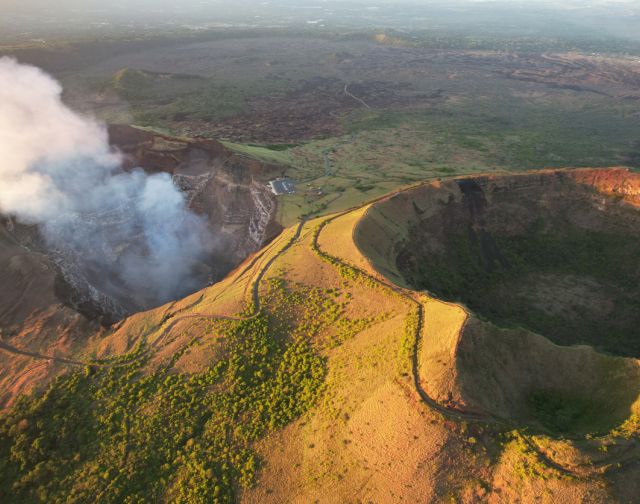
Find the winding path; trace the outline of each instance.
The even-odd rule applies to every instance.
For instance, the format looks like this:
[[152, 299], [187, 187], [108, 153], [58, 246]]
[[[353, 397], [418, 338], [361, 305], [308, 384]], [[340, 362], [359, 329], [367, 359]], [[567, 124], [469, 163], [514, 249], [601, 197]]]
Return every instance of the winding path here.
[[[334, 263], [338, 263], [353, 269], [366, 278], [392, 291], [411, 303], [417, 308], [418, 322], [415, 329], [411, 360], [413, 381], [417, 393], [423, 402], [433, 410], [450, 419], [457, 421], [463, 421], [497, 425], [510, 429], [516, 429], [520, 426], [508, 420], [492, 416], [463, 411], [445, 406], [434, 399], [424, 390], [420, 377], [419, 356], [425, 322], [424, 306], [417, 297], [417, 293], [403, 288], [380, 279], [359, 268], [321, 250], [318, 242], [321, 232], [327, 224], [356, 209], [352, 208], [334, 215], [326, 219], [319, 224], [313, 236], [312, 247], [315, 252]], [[633, 454], [629, 455], [637, 447], [635, 442], [622, 453], [607, 460], [587, 465], [579, 465], [568, 468], [552, 459], [535, 444], [530, 436], [520, 433], [520, 437], [529, 449], [548, 467], [565, 476], [572, 477], [581, 476], [575, 469], [588, 468], [596, 470], [605, 469], [613, 464], [635, 460]], [[378, 201], [392, 197], [394, 194], [383, 196], [367, 204], [370, 205]], [[460, 330], [463, 331], [467, 321]]]
[[0, 350], [13, 354], [39, 359], [47, 360], [64, 364], [78, 366], [93, 365], [94, 363], [79, 361], [62, 357], [50, 356], [27, 350], [20, 349], [1, 340], [0, 341]]
[[[294, 234], [290, 240], [260, 268], [255, 280], [252, 285], [252, 314], [245, 316], [231, 316], [216, 314], [194, 314], [184, 315], [174, 319], [172, 321], [155, 340], [151, 346], [155, 348], [178, 323], [185, 320], [201, 319], [214, 320], [244, 321], [253, 319], [260, 314], [261, 308], [259, 293], [260, 284], [266, 273], [278, 258], [291, 248], [299, 238], [306, 220], [302, 219], [299, 223]], [[243, 274], [261, 258], [260, 254], [243, 270]]]
[[348, 96], [362, 104], [364, 107], [370, 110], [371, 108], [363, 99], [358, 97], [350, 92], [348, 89], [349, 83], [345, 83], [344, 89], [344, 93]]
[[421, 343], [425, 317], [423, 304], [409, 291], [373, 276], [363, 270], [345, 262], [340, 259], [321, 250], [318, 241], [321, 233], [325, 226], [334, 220], [351, 212], [353, 210], [347, 210], [326, 219], [320, 224], [313, 236], [312, 246], [315, 252], [333, 262], [337, 262], [355, 270], [361, 275], [392, 291], [411, 303], [417, 308], [418, 322], [415, 332], [412, 354], [412, 373], [415, 388], [421, 399], [431, 408], [450, 418], [466, 421], [480, 421], [486, 423], [499, 423], [496, 419], [476, 414], [449, 408], [441, 404], [427, 394], [422, 386], [419, 373], [419, 351]]
[[[173, 319], [170, 323], [155, 340], [151, 347], [156, 347], [177, 324], [182, 321], [192, 319], [225, 320], [236, 321], [249, 320], [258, 316], [261, 310], [259, 291], [260, 284], [266, 273], [276, 260], [292, 247], [299, 238], [306, 220], [302, 219], [299, 223], [295, 232], [291, 239], [261, 267], [252, 286], [252, 314], [245, 316], [232, 316], [217, 314], [194, 314], [184, 315]], [[117, 367], [130, 364], [131, 361], [113, 363], [96, 361], [83, 361], [62, 357], [51, 356], [18, 348], [7, 343], [0, 339], [0, 350], [9, 353], [58, 363], [66, 365], [79, 366]], [[263, 256], [260, 254], [243, 270], [242, 274], [249, 270]]]

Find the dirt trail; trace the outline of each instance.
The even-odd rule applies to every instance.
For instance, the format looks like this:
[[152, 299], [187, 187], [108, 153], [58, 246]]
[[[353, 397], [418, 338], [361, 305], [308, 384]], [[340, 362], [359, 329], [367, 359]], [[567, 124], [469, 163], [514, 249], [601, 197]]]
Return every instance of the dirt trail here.
[[[300, 236], [303, 227], [306, 221], [303, 218], [299, 223], [295, 233], [285, 246], [281, 249], [273, 256], [261, 267], [255, 280], [252, 286], [252, 307], [253, 313], [246, 316], [231, 316], [216, 314], [192, 314], [181, 316], [172, 320], [171, 324], [165, 328], [161, 335], [152, 343], [152, 348], [156, 348], [176, 324], [182, 321], [187, 320], [199, 319], [214, 320], [243, 321], [250, 320], [258, 316], [261, 310], [259, 291], [260, 284], [266, 273], [277, 259], [293, 246]], [[262, 256], [260, 253], [251, 264], [255, 264]], [[250, 265], [243, 271], [243, 274], [249, 269]]]
[[356, 270], [362, 275], [379, 284], [399, 295], [416, 307], [418, 311], [418, 322], [414, 336], [414, 342], [412, 356], [412, 371], [414, 383], [417, 392], [421, 399], [433, 409], [446, 416], [453, 419], [467, 421], [480, 421], [486, 423], [500, 423], [495, 419], [477, 414], [465, 412], [449, 408], [439, 403], [428, 395], [420, 383], [418, 355], [422, 339], [422, 335], [424, 326], [424, 308], [422, 302], [415, 297], [415, 293], [407, 291], [407, 290], [384, 281], [370, 275], [364, 271], [337, 258], [328, 254], [320, 249], [318, 241], [321, 233], [325, 226], [334, 220], [354, 210], [351, 209], [335, 215], [323, 221], [319, 226], [318, 231], [314, 234], [312, 246], [317, 253], [336, 262], [338, 262]]
[[61, 357], [50, 356], [27, 350], [20, 349], [0, 340], [0, 350], [10, 353], [18, 355], [30, 357], [36, 359], [42, 359], [60, 363], [70, 365], [80, 366], [91, 365], [95, 363], [84, 362]]
[[[500, 426], [509, 429], [517, 429], [518, 426], [508, 420], [491, 416], [468, 412], [444, 406], [428, 395], [422, 386], [420, 378], [419, 357], [423, 331], [426, 323], [423, 304], [419, 298], [419, 293], [402, 288], [378, 278], [321, 250], [318, 243], [320, 235], [325, 226], [334, 220], [361, 207], [349, 209], [334, 215], [324, 220], [313, 235], [312, 247], [316, 253], [332, 261], [354, 269], [367, 278], [394, 292], [416, 306], [418, 311], [418, 323], [414, 335], [414, 342], [412, 352], [412, 372], [414, 385], [417, 393], [421, 399], [428, 407], [449, 419], [457, 421], [475, 422]], [[548, 467], [566, 476], [573, 477], [580, 476], [580, 472], [575, 470], [581, 467], [566, 467], [552, 459], [533, 442], [530, 436], [520, 433], [521, 437], [531, 451]], [[613, 464], [636, 460], [632, 453], [635, 444], [622, 454], [615, 456], [610, 459], [591, 464], [589, 468], [593, 470], [604, 470]], [[391, 197], [398, 193], [393, 193], [376, 199], [368, 205]], [[577, 437], [566, 437], [566, 439], [582, 439]], [[464, 331], [467, 321], [460, 330]]]
[[[292, 247], [299, 238], [306, 220], [302, 219], [299, 223], [295, 233], [289, 241], [268, 261], [261, 267], [255, 280], [252, 287], [252, 304], [253, 314], [246, 316], [231, 316], [216, 314], [190, 314], [174, 318], [152, 345], [153, 348], [157, 347], [175, 325], [184, 320], [194, 319], [225, 320], [235, 321], [248, 320], [257, 317], [261, 310], [259, 294], [259, 286], [267, 271], [279, 257]], [[131, 363], [130, 361], [115, 363], [104, 363], [93, 361], [82, 361], [61, 357], [50, 356], [18, 348], [8, 344], [0, 339], [0, 350], [17, 355], [27, 356], [36, 359], [42, 359], [67, 365], [78, 366], [88, 366], [115, 367], [127, 365]], [[262, 257], [260, 253], [242, 273], [246, 271]], [[201, 298], [193, 304], [197, 305]]]
[[371, 108], [363, 99], [358, 97], [351, 93], [348, 89], [349, 83], [345, 83], [344, 89], [344, 93], [348, 96], [352, 98], [360, 103], [366, 108], [370, 110]]

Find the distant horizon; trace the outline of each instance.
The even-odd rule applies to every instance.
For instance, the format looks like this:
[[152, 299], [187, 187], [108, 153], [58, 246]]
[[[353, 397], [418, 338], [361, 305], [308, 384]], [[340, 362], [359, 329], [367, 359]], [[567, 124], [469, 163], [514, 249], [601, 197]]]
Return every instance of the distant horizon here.
[[640, 41], [640, 2], [636, 0], [535, 0], [526, 2], [521, 0], [291, 0], [238, 0], [232, 4], [223, 0], [188, 0], [178, 3], [168, 0], [115, 0], [107, 4], [102, 0], [61, 0], [54, 5], [44, 0], [4, 0], [2, 8], [4, 16], [0, 21], [0, 42], [23, 41], [81, 35], [97, 37], [154, 31], [159, 34], [168, 29], [201, 29], [219, 27], [271, 27], [323, 29], [389, 29], [415, 31], [425, 30], [466, 32], [470, 35], [484, 35], [514, 37], [600, 38], [606, 37]]

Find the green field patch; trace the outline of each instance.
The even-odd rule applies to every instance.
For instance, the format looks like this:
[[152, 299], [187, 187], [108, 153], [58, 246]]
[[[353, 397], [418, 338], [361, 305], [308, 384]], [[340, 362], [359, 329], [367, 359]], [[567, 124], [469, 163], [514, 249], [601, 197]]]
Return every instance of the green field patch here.
[[607, 407], [591, 397], [577, 397], [550, 391], [537, 391], [529, 395], [527, 402], [531, 419], [538, 422], [545, 428], [556, 434], [583, 434], [605, 432], [617, 426], [617, 422], [611, 422], [611, 415], [603, 415], [603, 408]]
[[44, 393], [33, 396], [22, 396], [13, 409], [0, 417], [0, 498], [26, 502], [86, 502], [104, 494], [112, 502], [138, 502], [167, 499], [173, 502], [233, 502], [238, 488], [252, 485], [259, 465], [252, 443], [274, 429], [280, 428], [309, 409], [314, 404], [321, 389], [325, 373], [324, 360], [315, 353], [307, 337], [273, 338], [274, 328], [266, 315], [244, 321], [218, 323], [211, 331], [225, 343], [225, 356], [200, 373], [184, 374], [171, 371], [172, 365], [188, 347], [183, 348], [166, 366], [152, 372], [146, 371], [144, 353], [125, 366], [104, 368], [66, 374], [52, 383]]
[[222, 141], [223, 145], [235, 152], [266, 162], [271, 163], [285, 165], [291, 165], [291, 156], [288, 154], [289, 146], [277, 146], [277, 148], [270, 146], [248, 145], [235, 143], [227, 141]]

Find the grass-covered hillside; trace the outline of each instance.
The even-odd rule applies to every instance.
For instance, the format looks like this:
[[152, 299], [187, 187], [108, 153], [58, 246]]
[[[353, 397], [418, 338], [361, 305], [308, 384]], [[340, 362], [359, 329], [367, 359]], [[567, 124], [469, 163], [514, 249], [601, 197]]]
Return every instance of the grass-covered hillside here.
[[[383, 263], [392, 251], [366, 233], [377, 230], [379, 236], [402, 236], [407, 210], [388, 205], [395, 200], [408, 201], [409, 192], [346, 212], [303, 222], [294, 226], [220, 282], [185, 299], [127, 319], [106, 334], [95, 335], [66, 362], [53, 359], [59, 378], [42, 382], [34, 394], [22, 397], [0, 415], [0, 498], [17, 502], [400, 502], [486, 501], [627, 502], [637, 479], [637, 418], [633, 402], [640, 392], [636, 360], [605, 356], [591, 350], [558, 347], [523, 328], [518, 334], [483, 321], [466, 308], [402, 286], [393, 262]], [[611, 412], [606, 423], [590, 421], [593, 401], [608, 399]], [[18, 356], [27, 368], [40, 361], [32, 356]], [[549, 384], [527, 396], [527, 385]], [[598, 381], [596, 369], [610, 377]], [[546, 376], [553, 367], [558, 379]]]

